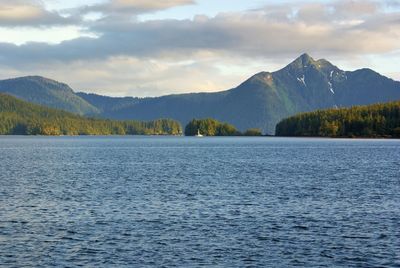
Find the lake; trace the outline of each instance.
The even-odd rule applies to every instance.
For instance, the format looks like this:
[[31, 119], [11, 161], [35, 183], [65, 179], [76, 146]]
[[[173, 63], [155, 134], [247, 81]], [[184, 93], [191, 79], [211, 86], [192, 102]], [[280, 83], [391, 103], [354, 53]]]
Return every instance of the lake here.
[[223, 267], [292, 267], [400, 267], [400, 140], [376, 140], [273, 138], [266, 137], [252, 138], [127, 137], [11, 137], [0, 137], [0, 266], [9, 267], [83, 266], [88, 267], [198, 267], [202, 266]]

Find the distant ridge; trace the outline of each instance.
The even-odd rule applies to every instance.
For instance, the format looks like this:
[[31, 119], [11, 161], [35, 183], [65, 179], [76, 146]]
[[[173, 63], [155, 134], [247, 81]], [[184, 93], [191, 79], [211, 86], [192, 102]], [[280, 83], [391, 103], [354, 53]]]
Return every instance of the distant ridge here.
[[351, 72], [343, 71], [325, 59], [316, 60], [305, 53], [277, 72], [261, 72], [251, 77], [235, 88], [221, 92], [207, 93], [178, 94], [152, 98], [116, 98], [84, 93], [75, 93], [67, 85], [43, 78], [31, 77], [0, 81], [0, 92], [7, 92], [25, 100], [81, 114], [93, 114], [107, 118], [124, 120], [128, 119], [143, 120], [152, 120], [160, 118], [170, 118], [180, 121], [183, 126], [194, 118], [212, 118], [232, 124], [241, 131], [252, 128], [261, 128], [265, 134], [273, 134], [277, 123], [282, 119], [301, 112], [313, 111], [318, 109], [348, 107], [356, 105], [365, 105], [400, 100], [400, 83], [369, 69], [362, 69]]

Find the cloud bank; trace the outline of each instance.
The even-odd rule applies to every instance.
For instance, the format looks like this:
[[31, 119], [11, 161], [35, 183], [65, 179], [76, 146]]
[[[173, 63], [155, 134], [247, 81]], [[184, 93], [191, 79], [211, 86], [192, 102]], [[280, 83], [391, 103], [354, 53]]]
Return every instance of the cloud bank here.
[[[16, 1], [8, 1], [8, 8], [17, 12], [7, 12], [7, 4], [0, 8], [0, 24], [14, 26], [28, 24], [32, 27], [62, 23], [80, 25], [87, 31], [96, 34], [95, 38], [83, 37], [53, 45], [45, 43], [27, 43], [19, 46], [9, 43], [0, 43], [0, 64], [15, 70], [35, 70], [44, 65], [65, 66], [79, 66], [84, 69], [83, 61], [89, 66], [95, 65], [99, 69], [110, 74], [109, 79], [113, 80], [109, 66], [112, 63], [121, 69], [126, 68], [128, 63], [132, 66], [154, 66], [149, 62], [157, 62], [169, 70], [149, 70], [147, 81], [133, 75], [129, 81], [115, 82], [125, 92], [140, 95], [135, 89], [146, 87], [146, 92], [154, 88], [155, 96], [166, 90], [174, 92], [173, 83], [165, 82], [165, 89], [161, 90], [164, 73], [177, 79], [168, 79], [180, 84], [181, 73], [185, 72], [187, 76], [214, 77], [216, 81], [221, 81], [217, 66], [230, 64], [243, 62], [249, 60], [271, 62], [294, 57], [303, 52], [307, 52], [329, 58], [350, 58], [392, 53], [400, 50], [400, 12], [396, 7], [399, 1], [356, 1], [342, 0], [323, 3], [315, 1], [267, 5], [256, 9], [233, 13], [221, 13], [213, 17], [199, 15], [187, 20], [164, 19], [148, 21], [139, 21], [136, 15], [195, 3], [190, 0], [155, 1], [133, 0], [114, 0], [108, 2], [75, 8], [69, 16], [62, 16], [55, 11], [47, 11], [39, 3]], [[197, 82], [190, 83], [190, 79], [183, 79], [189, 90], [201, 90], [203, 85]], [[92, 12], [102, 13], [98, 20], [87, 21], [83, 18]], [[215, 90], [216, 84], [208, 87]], [[227, 83], [218, 83], [222, 87]], [[188, 73], [187, 68], [194, 70]]]

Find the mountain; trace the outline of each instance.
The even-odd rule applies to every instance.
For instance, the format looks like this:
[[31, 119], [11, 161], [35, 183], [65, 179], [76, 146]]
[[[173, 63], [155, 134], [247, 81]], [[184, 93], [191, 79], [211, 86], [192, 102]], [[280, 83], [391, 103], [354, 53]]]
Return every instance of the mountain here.
[[6, 94], [0, 93], [0, 135], [138, 135], [178, 135], [182, 133], [181, 125], [177, 121], [166, 119], [161, 119], [147, 122], [131, 121], [115, 121], [109, 120], [88, 118], [71, 113], [27, 102]]
[[303, 112], [313, 111], [319, 109], [347, 107], [357, 105], [363, 105], [400, 100], [400, 83], [379, 74], [369, 69], [362, 69], [350, 72], [342, 70], [324, 59], [315, 60], [307, 54], [303, 54], [281, 70], [274, 72], [261, 72], [251, 77], [235, 88], [221, 92], [181, 94], [150, 98], [116, 98], [84, 93], [74, 93], [71, 88], [64, 84], [41, 77], [26, 77], [0, 81], [0, 92], [6, 92], [25, 100], [69, 111], [80, 114], [101, 116], [106, 118], [122, 120], [154, 120], [160, 118], [170, 118], [180, 121], [183, 126], [194, 118], [211, 118], [234, 125], [241, 131], [252, 128], [261, 128], [265, 134], [273, 134], [277, 123], [284, 118]]
[[[274, 133], [276, 124], [282, 119], [300, 112], [306, 112], [324, 108], [345, 107], [392, 101], [400, 99], [400, 83], [379, 74], [369, 69], [363, 69], [352, 72], [343, 71], [324, 59], [315, 60], [307, 54], [304, 54], [278, 72], [261, 72], [250, 78], [234, 89], [213, 93], [200, 93], [172, 95], [154, 98], [132, 99], [130, 104], [119, 106], [120, 99], [107, 98], [107, 106], [119, 108], [104, 111], [102, 115], [109, 118], [118, 119], [128, 119], [149, 120], [157, 118], [173, 118], [185, 124], [194, 118], [205, 118], [209, 117], [235, 125], [241, 131], [251, 128], [260, 128], [266, 133], [270, 134]], [[94, 106], [99, 105], [93, 98], [79, 95]]]
[[23, 100], [34, 103], [83, 115], [94, 115], [99, 114], [99, 110], [95, 107], [74, 93], [74, 92], [68, 85], [53, 80], [38, 76], [27, 76], [18, 78], [3, 80], [0, 81], [0, 92], [9, 94]]

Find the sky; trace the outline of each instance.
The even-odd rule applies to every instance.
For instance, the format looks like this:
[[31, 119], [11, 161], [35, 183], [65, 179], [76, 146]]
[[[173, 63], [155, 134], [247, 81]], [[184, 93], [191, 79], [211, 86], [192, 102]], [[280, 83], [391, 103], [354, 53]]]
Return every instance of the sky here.
[[31, 75], [41, 75], [70, 85], [74, 90], [113, 96], [155, 96], [188, 92], [212, 92], [233, 88], [251, 76], [262, 71], [275, 71], [285, 66], [301, 54], [306, 52], [316, 59], [325, 58], [344, 70], [353, 70], [361, 68], [370, 68], [395, 80], [400, 80], [400, 0], [327, 0], [323, 1], [311, 0], [274, 1], [256, 0], [48, 0], [0, 0], [0, 79]]

